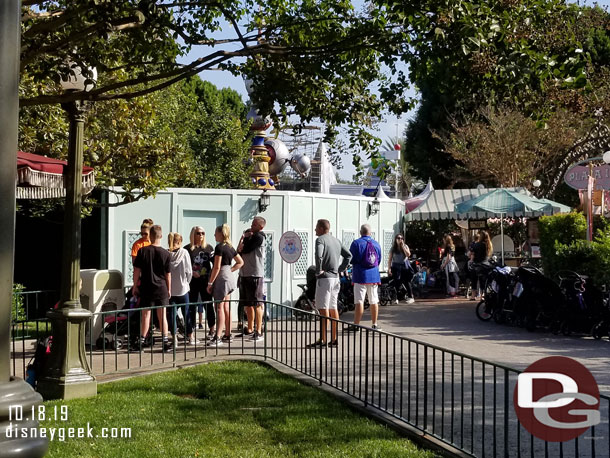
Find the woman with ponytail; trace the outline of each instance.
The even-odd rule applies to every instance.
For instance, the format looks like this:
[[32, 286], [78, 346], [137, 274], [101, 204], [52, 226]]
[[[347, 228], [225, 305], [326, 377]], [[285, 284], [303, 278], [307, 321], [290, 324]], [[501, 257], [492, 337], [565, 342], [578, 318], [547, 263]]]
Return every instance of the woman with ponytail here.
[[207, 290], [213, 297], [216, 304], [217, 316], [216, 333], [208, 343], [209, 346], [220, 346], [225, 342], [229, 342], [233, 339], [230, 332], [231, 326], [230, 303], [230, 295], [236, 288], [236, 281], [233, 273], [240, 269], [243, 265], [243, 261], [241, 257], [232, 246], [230, 238], [230, 227], [226, 224], [221, 225], [216, 228], [214, 236], [217, 243], [214, 253], [214, 262], [208, 283]]

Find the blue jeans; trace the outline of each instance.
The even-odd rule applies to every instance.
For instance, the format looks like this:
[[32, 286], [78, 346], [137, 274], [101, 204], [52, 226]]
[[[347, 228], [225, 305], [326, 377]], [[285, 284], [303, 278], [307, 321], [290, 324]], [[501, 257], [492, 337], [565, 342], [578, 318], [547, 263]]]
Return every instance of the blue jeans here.
[[[181, 308], [182, 312], [185, 322], [186, 331], [187, 335], [192, 333], [192, 323], [189, 323], [188, 317], [188, 310], [189, 306], [187, 305], [189, 301], [189, 295], [187, 292], [185, 295], [179, 296], [172, 296], [170, 299], [170, 305], [183, 305]], [[175, 336], [177, 331], [176, 328], [176, 316], [178, 307], [172, 306], [173, 307], [168, 307], [167, 312], [168, 326], [172, 334]], [[189, 331], [189, 324], [191, 325]]]

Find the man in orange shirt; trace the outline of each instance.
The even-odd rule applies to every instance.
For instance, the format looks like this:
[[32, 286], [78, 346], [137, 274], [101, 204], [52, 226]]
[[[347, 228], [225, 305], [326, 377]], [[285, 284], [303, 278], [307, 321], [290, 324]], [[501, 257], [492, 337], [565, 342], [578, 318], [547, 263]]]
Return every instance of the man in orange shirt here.
[[134, 242], [131, 252], [132, 262], [134, 261], [140, 248], [151, 245], [151, 242], [149, 236], [150, 231], [150, 227], [154, 224], [152, 219], [148, 218], [143, 220], [140, 231], [141, 238]]

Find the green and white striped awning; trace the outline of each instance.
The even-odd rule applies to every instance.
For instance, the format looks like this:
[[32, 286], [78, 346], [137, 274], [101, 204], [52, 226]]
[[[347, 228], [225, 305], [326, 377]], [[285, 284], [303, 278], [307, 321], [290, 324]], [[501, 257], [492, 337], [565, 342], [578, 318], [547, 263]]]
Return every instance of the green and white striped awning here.
[[[473, 189], [463, 189], [433, 190], [430, 195], [423, 204], [411, 212], [404, 216], [405, 221], [452, 219], [483, 219], [500, 217], [499, 213], [484, 211], [471, 211], [464, 213], [457, 213], [456, 206], [461, 203], [465, 202], [491, 192], [499, 188], [475, 188]], [[561, 204], [548, 200], [544, 201], [551, 204], [551, 210], [543, 211], [532, 211], [522, 212], [518, 211], [508, 214], [504, 213], [505, 216], [518, 217], [524, 216], [533, 217], [569, 211], [569, 208]], [[532, 196], [525, 188], [519, 187], [517, 188], [502, 188], [508, 191], [523, 193], [529, 196]]]

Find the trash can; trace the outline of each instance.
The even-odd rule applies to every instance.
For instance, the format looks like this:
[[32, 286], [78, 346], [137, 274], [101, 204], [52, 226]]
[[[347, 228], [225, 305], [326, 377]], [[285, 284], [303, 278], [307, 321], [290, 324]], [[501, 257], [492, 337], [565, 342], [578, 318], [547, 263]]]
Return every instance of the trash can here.
[[123, 275], [121, 271], [117, 270], [107, 270], [85, 269], [80, 271], [82, 285], [80, 298], [82, 307], [90, 311], [94, 314], [90, 322], [86, 328], [86, 345], [94, 344], [103, 331], [104, 317], [110, 317], [113, 315], [100, 315], [95, 313], [109, 311], [120, 310], [124, 307], [125, 301], [125, 297]]

